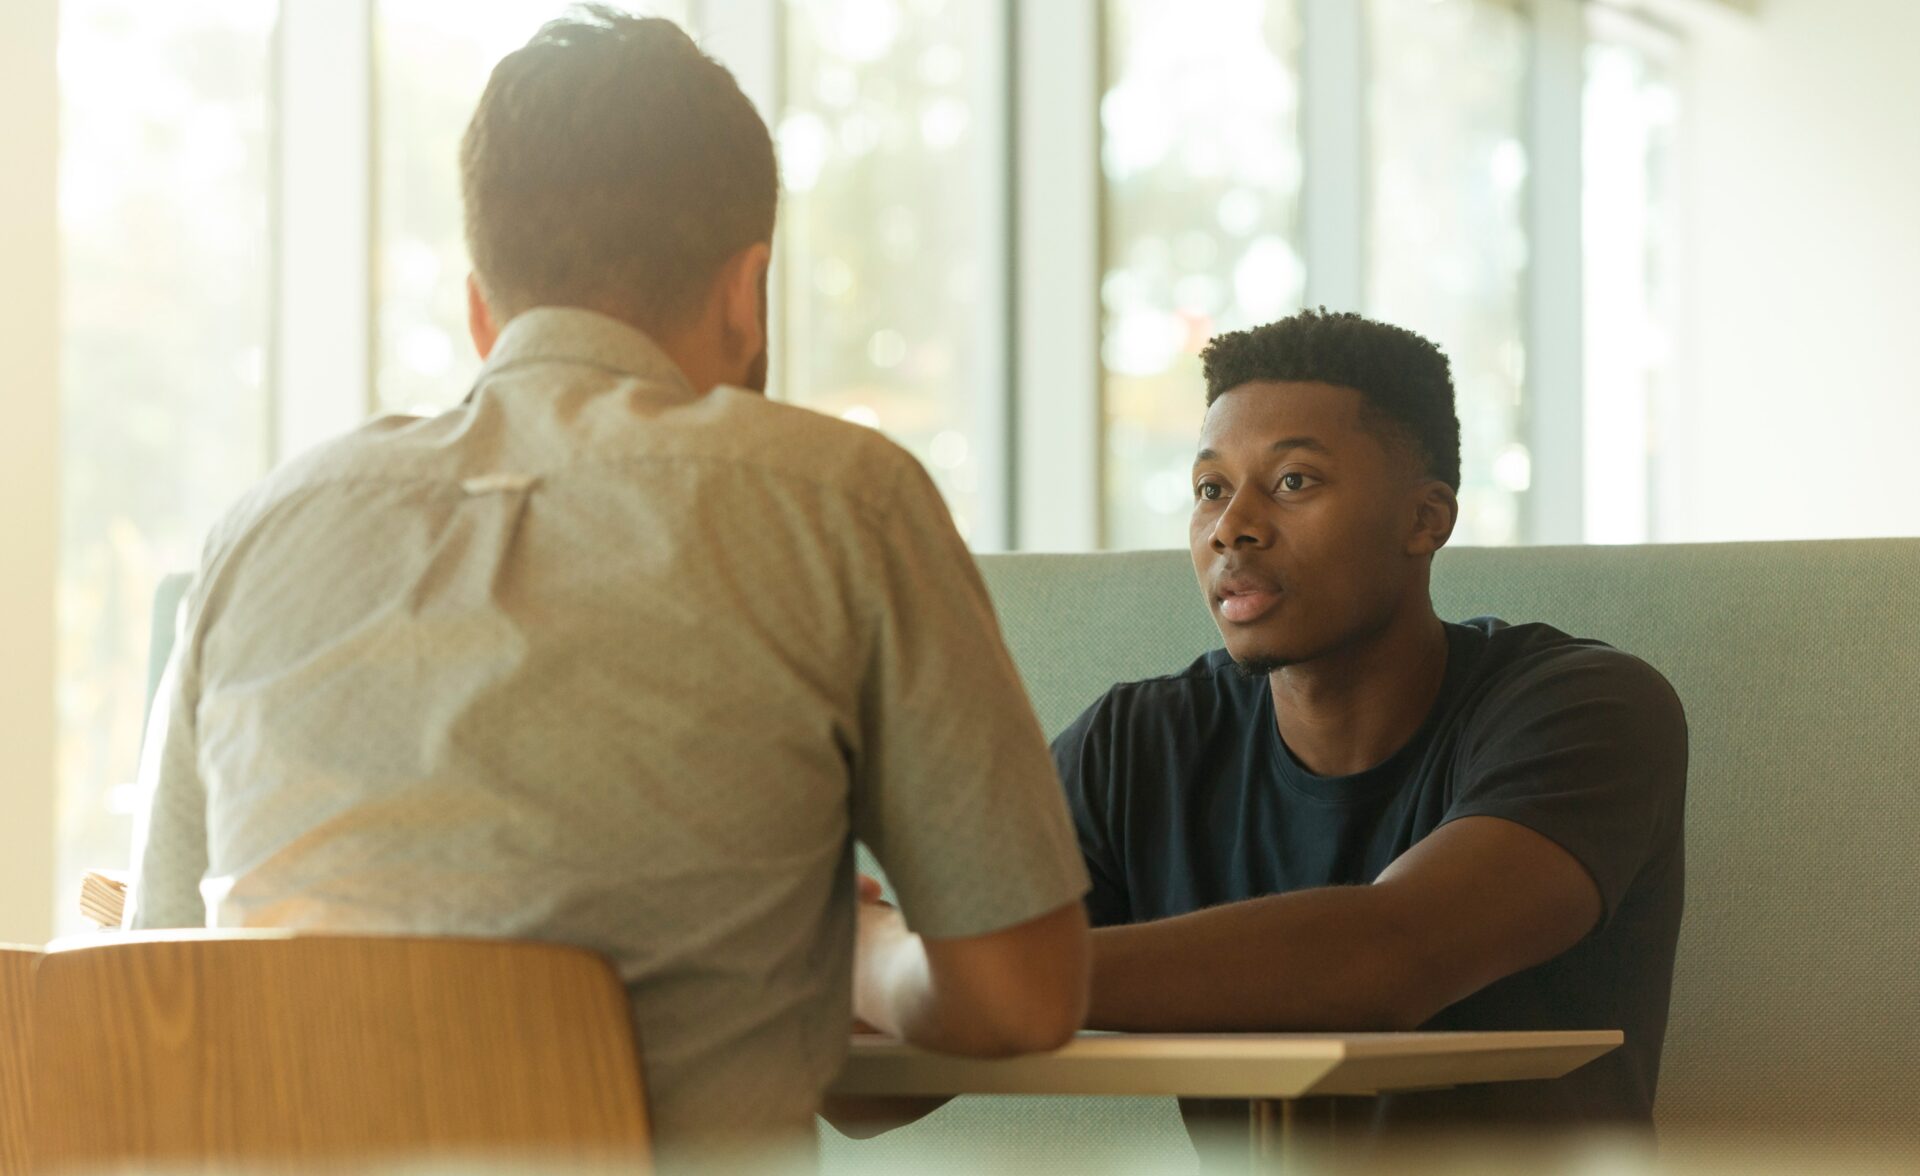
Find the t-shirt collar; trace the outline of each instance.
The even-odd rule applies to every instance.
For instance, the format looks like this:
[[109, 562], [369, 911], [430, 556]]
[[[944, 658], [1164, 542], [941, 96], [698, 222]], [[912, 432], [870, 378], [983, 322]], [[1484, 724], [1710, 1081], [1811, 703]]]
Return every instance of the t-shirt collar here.
[[1319, 776], [1307, 770], [1286, 746], [1275, 721], [1270, 680], [1263, 681], [1259, 702], [1271, 744], [1269, 758], [1283, 787], [1316, 803], [1341, 805], [1367, 802], [1397, 791], [1406, 781], [1410, 769], [1423, 755], [1443, 717], [1457, 701], [1465, 680], [1485, 643], [1484, 635], [1464, 625], [1445, 623], [1449, 655], [1440, 688], [1422, 724], [1410, 738], [1386, 760], [1359, 773], [1343, 776]]

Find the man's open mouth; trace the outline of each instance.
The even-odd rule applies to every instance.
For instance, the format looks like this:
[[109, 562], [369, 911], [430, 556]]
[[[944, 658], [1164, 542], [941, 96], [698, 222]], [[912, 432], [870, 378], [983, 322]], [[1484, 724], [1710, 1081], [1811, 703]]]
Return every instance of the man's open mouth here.
[[1227, 621], [1238, 624], [1249, 623], [1266, 614], [1281, 600], [1282, 592], [1277, 586], [1255, 579], [1235, 576], [1216, 581], [1215, 589], [1219, 613]]

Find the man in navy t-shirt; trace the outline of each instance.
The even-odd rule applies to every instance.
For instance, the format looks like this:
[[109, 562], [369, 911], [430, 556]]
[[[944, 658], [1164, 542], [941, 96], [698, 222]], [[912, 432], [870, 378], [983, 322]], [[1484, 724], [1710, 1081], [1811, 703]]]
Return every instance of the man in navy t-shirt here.
[[1419, 335], [1352, 315], [1312, 312], [1214, 340], [1204, 354], [1208, 407], [1193, 472], [1192, 554], [1202, 596], [1226, 645], [1170, 676], [1115, 686], [1055, 741], [1054, 749], [1094, 884], [1087, 903], [1096, 928], [1090, 1027], [1139, 1031], [1458, 1030], [1624, 1029], [1625, 1046], [1558, 1081], [1490, 1084], [1355, 1103], [1343, 1110], [1395, 1135], [1407, 1127], [1647, 1125], [1651, 1119], [1682, 901], [1686, 726], [1680, 703], [1660, 673], [1627, 653], [1538, 624], [1443, 623], [1429, 601], [1429, 567], [1458, 518], [1459, 430], [1446, 358]]

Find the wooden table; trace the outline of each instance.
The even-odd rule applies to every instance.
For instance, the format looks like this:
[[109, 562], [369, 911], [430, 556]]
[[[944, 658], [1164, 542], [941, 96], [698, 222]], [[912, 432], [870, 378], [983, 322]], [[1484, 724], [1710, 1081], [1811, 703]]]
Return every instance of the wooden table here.
[[1303, 1142], [1315, 1100], [1331, 1096], [1363, 1096], [1488, 1082], [1558, 1078], [1621, 1045], [1621, 1031], [1558, 1032], [1192, 1035], [1083, 1033], [1058, 1052], [989, 1061], [932, 1054], [880, 1036], [855, 1036], [847, 1064], [832, 1089], [841, 1095], [939, 1097], [963, 1094], [1168, 1096], [1244, 1103], [1249, 1160], [1259, 1171], [1286, 1167]]

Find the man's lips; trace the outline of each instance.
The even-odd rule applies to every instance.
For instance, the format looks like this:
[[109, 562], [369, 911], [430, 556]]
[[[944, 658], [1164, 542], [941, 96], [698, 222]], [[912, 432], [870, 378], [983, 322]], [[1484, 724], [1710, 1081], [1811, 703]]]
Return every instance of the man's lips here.
[[1278, 604], [1282, 594], [1278, 588], [1265, 582], [1242, 577], [1229, 577], [1216, 582], [1215, 589], [1220, 615], [1229, 622], [1243, 624], [1257, 620]]

